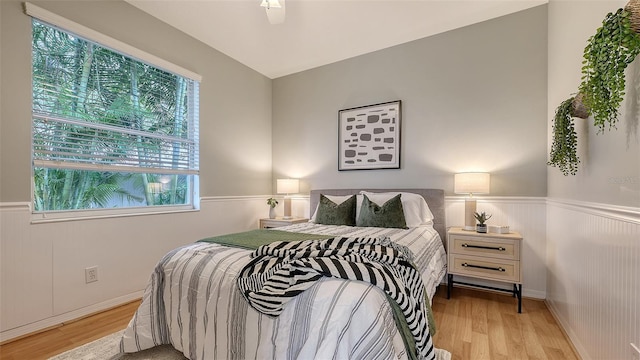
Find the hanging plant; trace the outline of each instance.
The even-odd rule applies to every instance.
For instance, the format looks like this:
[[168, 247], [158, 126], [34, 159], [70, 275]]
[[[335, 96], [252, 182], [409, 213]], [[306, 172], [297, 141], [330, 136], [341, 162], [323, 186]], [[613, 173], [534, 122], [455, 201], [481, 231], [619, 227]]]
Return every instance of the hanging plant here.
[[577, 136], [572, 118], [572, 114], [574, 110], [574, 102], [575, 98], [572, 97], [562, 102], [556, 110], [553, 125], [553, 140], [550, 155], [550, 159], [547, 164], [558, 168], [566, 176], [570, 175], [575, 175], [578, 169], [578, 165], [580, 161], [577, 155]]
[[[632, 0], [625, 9], [619, 9], [614, 13], [609, 13], [605, 18], [601, 27], [597, 29], [596, 34], [589, 38], [583, 54], [582, 81], [578, 90], [584, 96], [583, 100], [585, 105], [594, 119], [594, 124], [598, 129], [598, 133], [603, 132], [606, 126], [610, 129], [615, 127], [619, 114], [618, 110], [625, 94], [625, 76], [624, 72], [627, 65], [633, 61], [640, 51], [640, 35], [634, 31], [637, 14], [639, 0]], [[631, 17], [634, 17], [633, 29]]]
[[630, 0], [624, 8], [630, 13], [630, 21], [633, 32], [634, 30], [638, 34], [640, 34], [640, 0]]
[[585, 106], [582, 93], [578, 93], [573, 99], [571, 113], [572, 117], [577, 117], [583, 119], [587, 119], [589, 116], [589, 109]]

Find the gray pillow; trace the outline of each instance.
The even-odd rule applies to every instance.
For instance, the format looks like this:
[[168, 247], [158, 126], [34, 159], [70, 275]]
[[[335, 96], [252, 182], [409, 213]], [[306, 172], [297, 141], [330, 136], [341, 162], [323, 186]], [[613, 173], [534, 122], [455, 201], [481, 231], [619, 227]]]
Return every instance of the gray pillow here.
[[365, 227], [399, 228], [407, 228], [401, 200], [401, 194], [398, 194], [380, 206], [375, 203], [370, 201], [367, 195], [363, 195], [363, 200], [359, 216], [356, 222], [356, 226]]
[[357, 223], [355, 217], [356, 211], [356, 196], [354, 195], [340, 204], [336, 204], [328, 198], [321, 194], [315, 222], [319, 224], [332, 225], [342, 225], [353, 226]]

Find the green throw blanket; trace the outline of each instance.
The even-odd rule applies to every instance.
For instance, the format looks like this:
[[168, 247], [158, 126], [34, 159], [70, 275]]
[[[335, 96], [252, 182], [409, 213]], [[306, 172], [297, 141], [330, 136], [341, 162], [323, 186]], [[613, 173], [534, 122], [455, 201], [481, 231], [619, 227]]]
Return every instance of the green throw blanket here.
[[247, 249], [254, 250], [263, 245], [267, 245], [275, 241], [300, 241], [309, 240], [326, 239], [336, 237], [333, 235], [323, 235], [299, 233], [276, 230], [259, 229], [250, 231], [230, 234], [207, 238], [198, 241], [201, 242], [206, 242]]
[[[299, 233], [269, 229], [259, 229], [245, 232], [228, 234], [224, 235], [206, 238], [198, 241], [218, 244], [228, 246], [254, 250], [263, 245], [269, 244], [275, 241], [295, 241], [314, 240], [332, 238], [336, 235], [323, 235], [303, 233]], [[387, 295], [388, 300], [391, 305], [398, 329], [402, 336], [410, 358], [415, 360], [416, 356], [415, 340], [409, 329], [402, 311], [397, 304]], [[432, 337], [436, 331], [435, 322], [430, 305], [430, 301], [426, 299], [425, 303], [427, 307], [427, 315], [429, 326], [429, 332]]]

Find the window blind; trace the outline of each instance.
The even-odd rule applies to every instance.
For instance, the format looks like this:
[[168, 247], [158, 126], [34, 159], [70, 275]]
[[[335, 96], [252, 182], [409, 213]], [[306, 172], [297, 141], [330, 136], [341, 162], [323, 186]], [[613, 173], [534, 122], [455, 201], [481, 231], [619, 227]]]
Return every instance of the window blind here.
[[116, 51], [34, 19], [33, 46], [33, 167], [105, 171], [167, 174], [198, 174], [198, 141], [199, 85], [198, 81], [160, 69]]

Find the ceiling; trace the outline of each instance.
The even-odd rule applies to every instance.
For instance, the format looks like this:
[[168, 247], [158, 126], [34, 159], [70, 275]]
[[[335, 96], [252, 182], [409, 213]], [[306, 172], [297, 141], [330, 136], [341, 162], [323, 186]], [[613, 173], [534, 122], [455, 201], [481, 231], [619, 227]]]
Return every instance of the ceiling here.
[[264, 8], [260, 7], [260, 0], [125, 0], [131, 4], [272, 79], [389, 47], [547, 3], [549, 0], [469, 0], [465, 1], [449, 0], [422, 0], [418, 1], [398, 0], [285, 0], [286, 18], [283, 24], [270, 25]]

